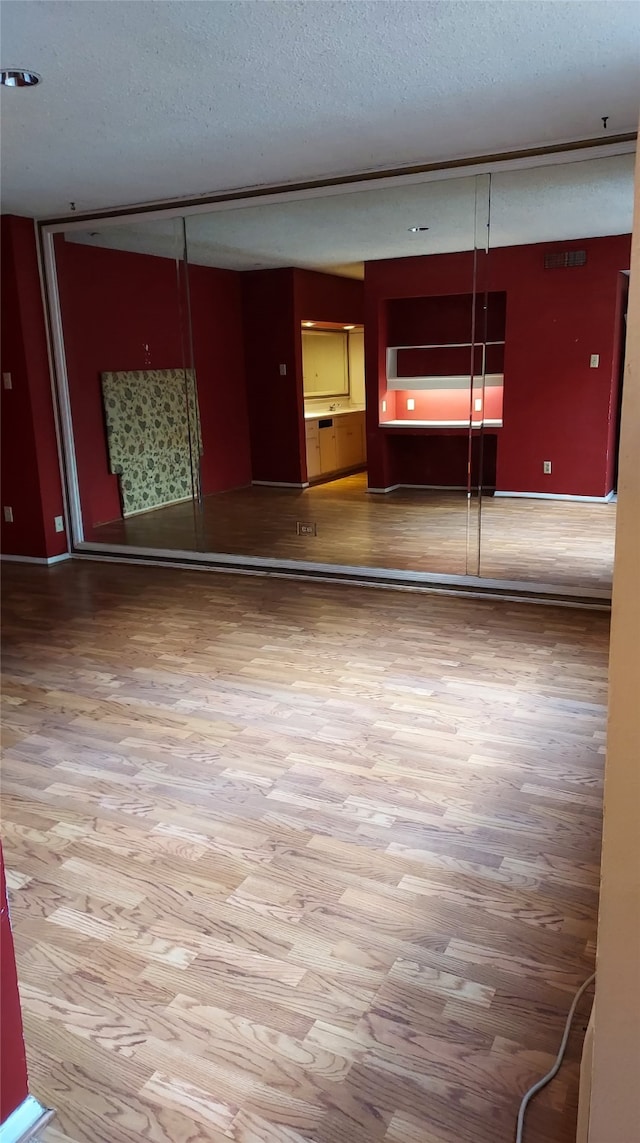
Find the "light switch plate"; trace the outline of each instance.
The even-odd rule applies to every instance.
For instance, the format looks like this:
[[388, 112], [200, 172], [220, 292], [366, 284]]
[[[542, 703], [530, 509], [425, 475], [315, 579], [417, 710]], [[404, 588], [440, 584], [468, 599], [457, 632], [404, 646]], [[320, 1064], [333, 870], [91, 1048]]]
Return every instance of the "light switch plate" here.
[[13, 511], [11, 506], [4, 506], [3, 510], [5, 522], [9, 523], [13, 522]]
[[482, 400], [481, 398], [477, 398], [474, 402], [474, 407], [476, 409], [474, 410], [478, 412], [482, 410]]
[[12, 376], [10, 372], [3, 372], [2, 376], [3, 384], [4, 389], [8, 390], [12, 390]]
[[387, 408], [387, 405], [386, 400], [383, 400], [382, 403], [382, 412], [385, 413]]
[[415, 399], [411, 398], [407, 399], [407, 411], [411, 411], [415, 410]]
[[54, 516], [54, 522], [55, 530], [58, 534], [64, 531], [64, 520], [62, 515]]

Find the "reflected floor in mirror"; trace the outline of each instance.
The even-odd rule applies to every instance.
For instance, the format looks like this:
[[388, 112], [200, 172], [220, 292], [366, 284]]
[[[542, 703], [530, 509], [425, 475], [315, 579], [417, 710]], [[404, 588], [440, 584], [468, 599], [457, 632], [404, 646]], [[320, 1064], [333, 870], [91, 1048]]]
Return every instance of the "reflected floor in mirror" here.
[[[468, 505], [465, 492], [403, 489], [384, 495], [368, 494], [365, 473], [357, 474], [302, 490], [251, 486], [205, 497], [201, 516], [190, 501], [91, 528], [85, 536], [89, 542], [323, 562], [334, 564], [465, 575]], [[482, 505], [482, 577], [542, 583], [574, 588], [609, 589], [611, 584], [615, 529], [615, 504], [483, 496]], [[470, 512], [472, 544], [477, 546], [478, 504], [474, 499]], [[298, 522], [317, 524], [316, 536], [297, 536], [295, 527]]]

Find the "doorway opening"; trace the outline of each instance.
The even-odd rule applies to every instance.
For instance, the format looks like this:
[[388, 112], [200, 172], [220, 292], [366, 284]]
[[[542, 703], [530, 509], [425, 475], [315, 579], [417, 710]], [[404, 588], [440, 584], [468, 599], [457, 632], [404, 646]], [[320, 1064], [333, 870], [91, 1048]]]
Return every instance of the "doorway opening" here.
[[355, 322], [336, 323], [304, 319], [301, 324], [302, 365], [307, 479], [310, 485], [340, 481], [346, 476], [366, 472], [366, 434], [365, 421], [366, 409], [363, 325]]

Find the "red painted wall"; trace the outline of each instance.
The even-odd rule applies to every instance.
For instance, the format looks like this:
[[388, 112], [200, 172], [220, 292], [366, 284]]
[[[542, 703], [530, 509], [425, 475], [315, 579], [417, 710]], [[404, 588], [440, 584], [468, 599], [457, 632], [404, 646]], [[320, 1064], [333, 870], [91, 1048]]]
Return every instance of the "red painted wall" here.
[[12, 374], [12, 390], [2, 389], [2, 503], [13, 508], [14, 522], [7, 525], [2, 518], [2, 549], [4, 553], [44, 558], [64, 553], [67, 549], [66, 535], [55, 531], [54, 516], [63, 514], [63, 500], [59, 469], [46, 339], [33, 220], [11, 216], [2, 216], [2, 371]]
[[[368, 484], [370, 488], [383, 489], [400, 482], [395, 479], [396, 466], [389, 439], [379, 427], [380, 418], [395, 419], [397, 404], [396, 393], [390, 390], [387, 395], [386, 359], [387, 346], [391, 344], [388, 329], [388, 308], [386, 301], [388, 296], [399, 296], [394, 288], [395, 274], [405, 260], [365, 263], [364, 298], [364, 339], [366, 410], [365, 417]], [[382, 408], [382, 398], [386, 400], [386, 413]], [[388, 266], [389, 278], [384, 270]]]
[[[58, 275], [80, 490], [85, 525], [92, 526], [121, 516], [117, 478], [110, 473], [99, 375], [102, 371], [179, 368], [190, 361], [184, 281], [178, 282], [175, 263], [169, 259], [61, 241], [57, 243]], [[250, 482], [248, 428], [242, 351], [240, 293], [236, 275], [229, 271], [193, 266], [189, 270], [194, 360], [197, 376], [204, 451], [202, 466], [204, 494]]]
[[[402, 348], [397, 351], [397, 377], [406, 377], [408, 385], [412, 377], [429, 376], [470, 375], [471, 366], [471, 349], [465, 346], [455, 347], [416, 348]], [[491, 373], [502, 373], [504, 366], [504, 345], [487, 345], [486, 350], [486, 372]], [[473, 366], [475, 374], [480, 375], [482, 370], [482, 346], [475, 345], [473, 355]]]
[[[505, 365], [504, 424], [498, 451], [497, 488], [512, 491], [536, 491], [575, 495], [604, 496], [611, 490], [608, 478], [611, 466], [609, 437], [618, 384], [616, 355], [618, 286], [619, 272], [629, 267], [630, 235], [554, 244], [556, 249], [587, 249], [587, 263], [584, 267], [545, 271], [542, 262], [547, 245], [499, 249], [490, 253], [489, 272], [493, 282], [497, 277], [508, 283]], [[553, 469], [551, 477], [542, 474], [542, 460], [551, 458]], [[589, 368], [590, 354], [600, 354], [599, 369]]]
[[[290, 268], [245, 272], [241, 274], [243, 308], [247, 394], [249, 414], [253, 479], [296, 484], [306, 479], [306, 462], [304, 454], [304, 434], [301, 363], [298, 359], [297, 343], [300, 339], [297, 327], [294, 294], [294, 271]], [[280, 375], [280, 365], [286, 366], [286, 375]]]
[[[472, 285], [468, 283], [470, 293], [456, 295], [448, 294], [432, 297], [411, 297], [395, 298], [388, 302], [388, 330], [391, 345], [447, 345], [451, 343], [471, 342], [475, 330], [475, 340], [480, 340], [485, 327], [484, 294], [476, 294], [474, 315]], [[490, 298], [486, 317], [487, 341], [503, 340], [506, 316], [506, 298], [504, 293], [493, 293]]]
[[[452, 430], [423, 431], [404, 428], [396, 432], [388, 432], [388, 443], [395, 475], [398, 484], [417, 485], [432, 485], [466, 489], [469, 457], [468, 433]], [[495, 488], [497, 431], [485, 433], [482, 445], [482, 464], [485, 488]], [[472, 440], [471, 471], [471, 482], [473, 487], [477, 487], [480, 480], [480, 435], [475, 433]]]
[[[610, 490], [612, 419], [614, 415], [618, 365], [616, 352], [619, 272], [629, 266], [630, 235], [623, 235], [569, 242], [493, 249], [479, 267], [480, 278], [490, 291], [507, 291], [506, 320], [504, 426], [500, 434], [497, 461], [497, 487], [503, 490], [603, 496]], [[367, 263], [365, 273], [365, 324], [370, 484], [376, 488], [395, 483], [394, 456], [377, 424], [379, 403], [385, 389], [386, 307], [387, 299], [466, 293], [472, 288], [473, 253], [460, 253]], [[544, 252], [568, 249], [587, 249], [587, 265], [565, 270], [544, 270]], [[542, 460], [552, 459], [552, 476], [542, 476]], [[600, 368], [589, 369], [590, 354], [600, 353]]]
[[294, 273], [295, 304], [300, 321], [310, 320], [348, 324], [362, 324], [364, 316], [364, 286], [362, 281], [324, 273], [295, 268]]
[[240, 275], [232, 271], [192, 265], [189, 272], [193, 349], [197, 380], [204, 449], [202, 460], [202, 482], [204, 495], [251, 483], [251, 458], [243, 338], [242, 303]]
[[618, 462], [617, 450], [620, 426], [622, 392], [621, 379], [623, 375], [627, 325], [626, 317], [627, 313], [629, 288], [629, 276], [624, 273], [619, 273], [616, 313], [617, 336], [614, 340], [613, 354], [614, 370], [614, 377], [617, 363], [617, 383], [612, 386], [608, 443], [607, 488], [612, 489], [616, 486]]
[[0, 846], [0, 1073], [0, 1125], [4, 1122], [28, 1095], [28, 1080], [25, 1049], [14, 951], [7, 897], [4, 862]]

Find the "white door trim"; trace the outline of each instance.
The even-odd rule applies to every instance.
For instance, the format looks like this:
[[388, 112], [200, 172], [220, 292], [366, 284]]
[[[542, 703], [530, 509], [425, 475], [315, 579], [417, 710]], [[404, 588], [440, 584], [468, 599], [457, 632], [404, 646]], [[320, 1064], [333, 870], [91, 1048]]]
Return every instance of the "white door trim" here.
[[59, 446], [61, 441], [63, 455], [60, 459], [61, 480], [66, 490], [73, 545], [84, 541], [84, 533], [71, 406], [56, 265], [54, 239], [53, 232], [44, 228], [42, 236], [43, 265], [40, 270], [44, 271], [43, 292], [43, 304], [48, 317], [54, 368], [51, 372], [54, 410]]

